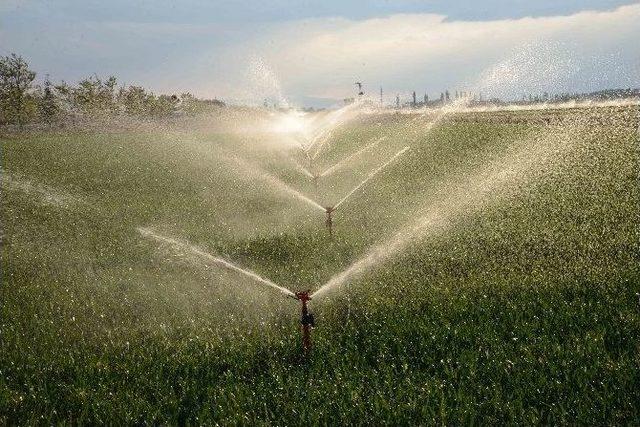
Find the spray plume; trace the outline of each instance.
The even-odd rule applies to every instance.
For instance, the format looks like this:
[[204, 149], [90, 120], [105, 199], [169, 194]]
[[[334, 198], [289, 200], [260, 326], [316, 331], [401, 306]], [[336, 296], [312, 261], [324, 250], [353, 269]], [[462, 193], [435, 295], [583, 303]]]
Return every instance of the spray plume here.
[[364, 147], [356, 152], [345, 158], [336, 164], [327, 169], [318, 176], [323, 177], [329, 175], [335, 172], [343, 167], [355, 158], [359, 157], [361, 155], [365, 152], [375, 147], [381, 142], [387, 138], [385, 137], [381, 137], [372, 143]]
[[33, 181], [19, 174], [10, 174], [0, 167], [0, 189], [17, 190], [38, 199], [45, 205], [50, 205], [60, 207], [68, 207], [74, 204], [82, 204], [83, 200], [79, 197], [44, 184]]
[[350, 120], [360, 109], [360, 103], [356, 102], [331, 113], [326, 124], [324, 125], [324, 129], [315, 137], [312, 140], [305, 150], [308, 155], [311, 151], [315, 149], [315, 151], [311, 156], [312, 159], [316, 159], [326, 144], [331, 138], [335, 129], [336, 128]]
[[345, 201], [359, 189], [363, 186], [376, 175], [396, 160], [400, 156], [409, 149], [408, 145], [398, 152], [386, 162], [370, 173], [368, 175], [366, 179], [365, 179], [353, 189], [338, 202], [333, 206], [334, 210], [336, 209]]
[[302, 174], [310, 178], [315, 178], [315, 176], [306, 168], [299, 163], [294, 159], [290, 158], [290, 159], [294, 164], [296, 170]]
[[328, 128], [323, 130], [318, 134], [310, 139], [309, 143], [304, 148], [305, 153], [315, 159], [317, 152], [313, 155], [309, 154], [316, 146], [321, 147], [328, 140], [332, 137], [333, 130], [332, 128]]
[[143, 236], [169, 245], [176, 249], [188, 252], [217, 265], [242, 274], [250, 278], [259, 283], [272, 287], [289, 296], [295, 297], [294, 293], [288, 289], [278, 285], [268, 280], [249, 270], [241, 268], [226, 260], [214, 256], [188, 243], [172, 238], [158, 234], [149, 228], [139, 227], [136, 230]]
[[279, 179], [254, 165], [249, 164], [243, 160], [237, 157], [229, 158], [244, 170], [244, 172], [251, 176], [255, 176], [270, 184], [273, 187], [298, 199], [323, 212], [325, 211], [325, 208], [315, 201], [294, 189]]
[[435, 235], [448, 229], [465, 214], [476, 211], [492, 202], [496, 202], [506, 195], [510, 189], [516, 188], [534, 172], [541, 169], [540, 166], [560, 157], [561, 152], [572, 149], [571, 139], [586, 128], [584, 124], [563, 129], [561, 133], [538, 141], [529, 139], [521, 142], [522, 148], [499, 162], [494, 162], [467, 181], [467, 185], [460, 189], [448, 193], [449, 197], [429, 207], [424, 215], [408, 224], [388, 240], [374, 246], [362, 257], [342, 272], [334, 276], [325, 284], [311, 295], [313, 299], [326, 295], [330, 291], [339, 288], [358, 276], [386, 261], [394, 255], [404, 250], [413, 242], [428, 235]]

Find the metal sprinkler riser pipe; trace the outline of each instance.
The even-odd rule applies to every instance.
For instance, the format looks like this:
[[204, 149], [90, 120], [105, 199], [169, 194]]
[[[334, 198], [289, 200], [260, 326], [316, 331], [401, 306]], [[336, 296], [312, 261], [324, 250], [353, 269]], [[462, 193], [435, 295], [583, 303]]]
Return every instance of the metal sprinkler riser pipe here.
[[335, 210], [337, 208], [333, 207], [325, 207], [326, 217], [326, 219], [325, 224], [328, 230], [330, 237], [332, 234], [332, 224], [333, 226], [332, 218], [332, 214]]
[[295, 292], [295, 298], [299, 300], [302, 304], [301, 311], [301, 317], [302, 341], [303, 351], [306, 356], [311, 350], [311, 342], [310, 329], [315, 326], [315, 321], [313, 315], [309, 311], [308, 307], [308, 303], [311, 299], [309, 294], [310, 290]]

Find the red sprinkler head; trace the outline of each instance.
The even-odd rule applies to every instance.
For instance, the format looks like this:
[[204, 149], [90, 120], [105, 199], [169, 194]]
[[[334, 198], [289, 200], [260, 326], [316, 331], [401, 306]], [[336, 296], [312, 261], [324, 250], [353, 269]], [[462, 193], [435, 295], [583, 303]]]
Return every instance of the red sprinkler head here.
[[307, 291], [303, 291], [295, 292], [295, 298], [303, 302], [304, 305], [306, 302], [311, 300], [311, 298], [309, 295], [310, 290], [305, 290]]
[[311, 299], [310, 294], [309, 296], [310, 290], [295, 292], [295, 298], [302, 302], [301, 319], [301, 325], [303, 337], [303, 350], [306, 356], [310, 353], [311, 345], [310, 328], [315, 327], [315, 323], [314, 319], [313, 314], [309, 313], [307, 304]]

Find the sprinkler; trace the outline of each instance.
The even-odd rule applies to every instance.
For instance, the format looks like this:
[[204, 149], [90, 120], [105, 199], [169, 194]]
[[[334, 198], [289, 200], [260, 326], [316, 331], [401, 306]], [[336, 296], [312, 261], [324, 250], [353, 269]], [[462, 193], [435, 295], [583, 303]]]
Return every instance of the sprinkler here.
[[310, 328], [315, 327], [315, 323], [313, 315], [309, 312], [307, 303], [311, 300], [311, 297], [309, 296], [310, 290], [295, 292], [295, 299], [296, 299], [302, 302], [301, 312], [302, 343], [304, 354], [308, 355], [311, 349], [311, 345]]
[[315, 192], [317, 195], [318, 191], [318, 182], [320, 175], [316, 174], [315, 173], [312, 177], [312, 179], [314, 186]]
[[325, 207], [326, 216], [326, 220], [325, 223], [328, 230], [330, 237], [332, 234], [332, 214], [335, 210], [337, 208], [333, 207]]
[[219, 258], [201, 250], [194, 246], [180, 240], [158, 234], [148, 228], [140, 227], [136, 230], [143, 236], [171, 246], [180, 254], [188, 252], [201, 258], [211, 263], [244, 275], [259, 283], [269, 286], [278, 290], [287, 296], [302, 302], [301, 313], [302, 345], [305, 356], [308, 355], [311, 349], [311, 340], [310, 331], [315, 325], [313, 314], [309, 313], [308, 302], [312, 299], [309, 290], [294, 292], [258, 275], [250, 270], [244, 269], [222, 258]]

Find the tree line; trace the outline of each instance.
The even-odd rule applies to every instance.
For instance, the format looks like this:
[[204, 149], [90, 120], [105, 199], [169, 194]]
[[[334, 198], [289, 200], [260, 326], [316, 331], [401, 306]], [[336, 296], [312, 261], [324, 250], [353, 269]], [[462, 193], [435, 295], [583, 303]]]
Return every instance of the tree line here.
[[30, 69], [28, 63], [20, 56], [12, 54], [0, 58], [0, 125], [15, 125], [21, 129], [28, 124], [62, 125], [87, 120], [110, 119], [125, 116], [143, 119], [162, 119], [174, 116], [196, 116], [226, 106], [222, 101], [199, 99], [189, 93], [178, 95], [156, 95], [140, 86], [119, 86], [116, 77], [101, 78], [95, 75], [86, 78], [73, 85], [63, 82], [54, 85], [47, 75], [41, 85], [36, 83], [36, 73]]

